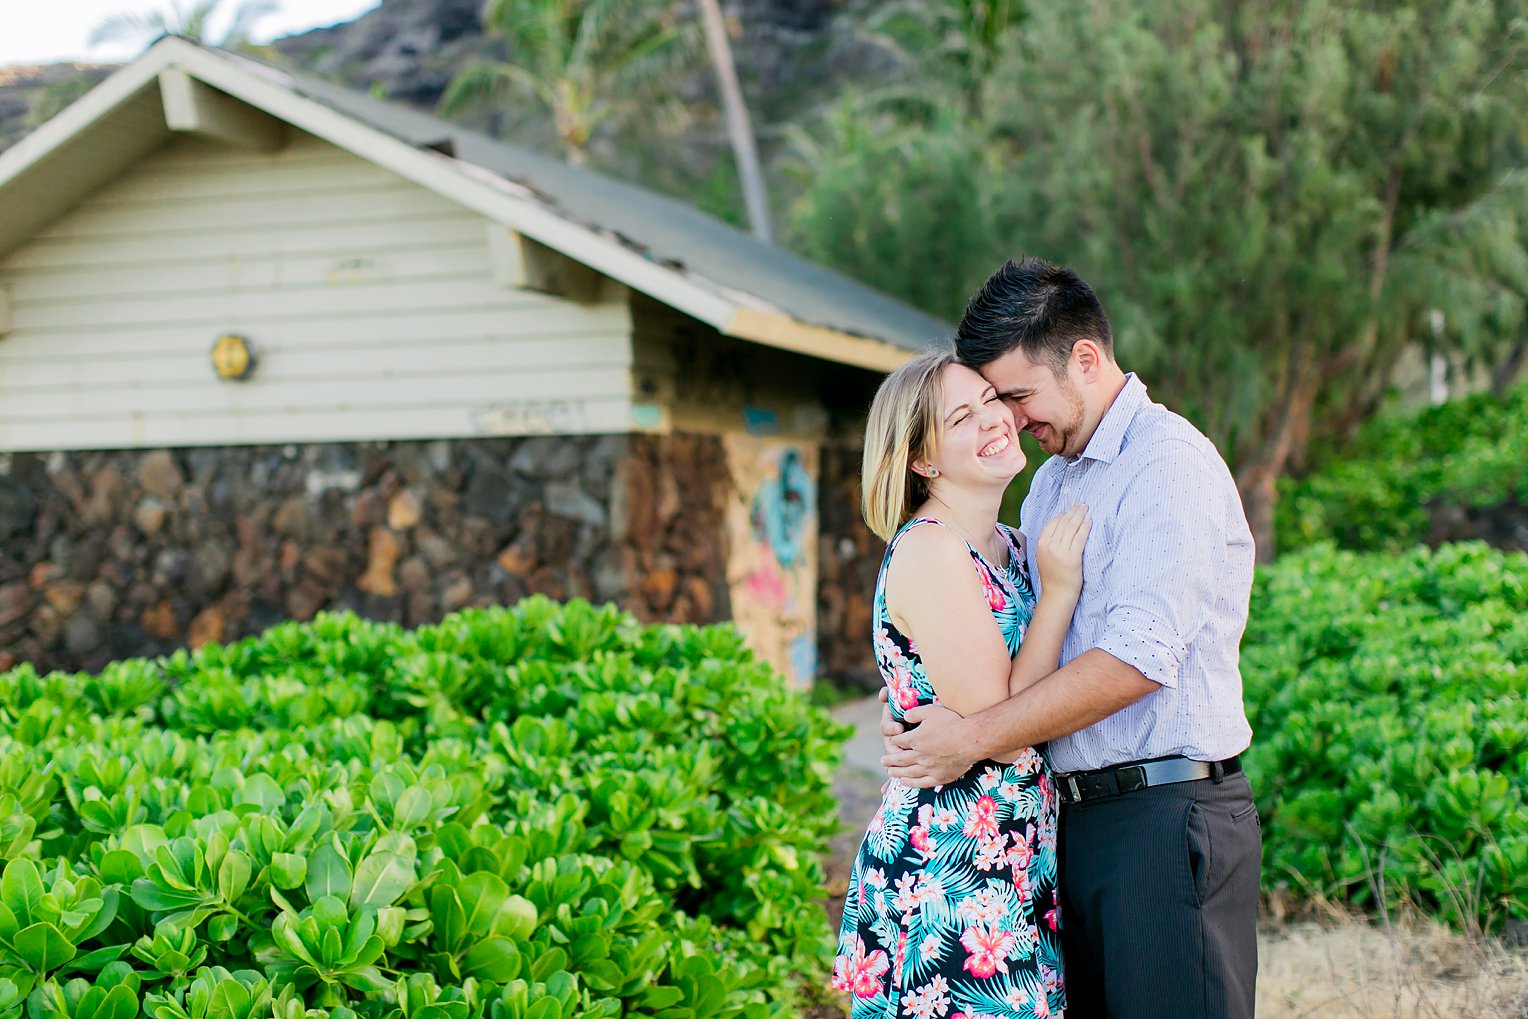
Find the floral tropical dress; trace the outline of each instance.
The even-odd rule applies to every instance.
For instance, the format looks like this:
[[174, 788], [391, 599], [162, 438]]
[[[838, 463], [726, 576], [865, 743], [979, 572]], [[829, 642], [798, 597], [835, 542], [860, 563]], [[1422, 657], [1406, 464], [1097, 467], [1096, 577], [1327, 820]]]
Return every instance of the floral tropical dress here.
[[[954, 783], [932, 789], [913, 789], [891, 779], [864, 838], [851, 875], [831, 986], [853, 994], [852, 1019], [999, 1019], [1054, 1016], [1065, 1005], [1059, 937], [1056, 837], [1060, 805], [1046, 759], [1032, 748], [1014, 762], [980, 761]], [[900, 529], [890, 542], [878, 577], [873, 611], [874, 651], [897, 719], [910, 707], [938, 702], [913, 642], [893, 625], [886, 608], [885, 573], [899, 539], [913, 527], [938, 520], [917, 517]], [[967, 543], [990, 608], [1012, 655], [1016, 653], [1033, 612], [1034, 595], [1011, 530], [998, 525], [1009, 546], [1010, 567], [1000, 570]]]

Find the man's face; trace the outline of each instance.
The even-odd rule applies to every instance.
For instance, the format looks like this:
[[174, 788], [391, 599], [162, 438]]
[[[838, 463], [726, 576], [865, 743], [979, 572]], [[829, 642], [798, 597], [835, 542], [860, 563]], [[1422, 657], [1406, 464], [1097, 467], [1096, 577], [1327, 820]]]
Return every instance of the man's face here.
[[1072, 365], [1068, 362], [1068, 375], [1057, 376], [1048, 366], [1031, 361], [1021, 349], [1014, 349], [981, 368], [981, 373], [995, 388], [1013, 413], [1016, 425], [1034, 436], [1043, 450], [1052, 455], [1074, 456], [1082, 452], [1091, 434], [1083, 398], [1070, 376]]

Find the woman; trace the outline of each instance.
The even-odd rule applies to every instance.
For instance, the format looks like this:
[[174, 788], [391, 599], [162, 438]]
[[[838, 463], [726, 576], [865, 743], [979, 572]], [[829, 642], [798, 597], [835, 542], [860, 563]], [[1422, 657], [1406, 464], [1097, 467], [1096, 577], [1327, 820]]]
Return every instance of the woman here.
[[[962, 715], [984, 709], [1054, 671], [1081, 585], [1081, 557], [1089, 526], [1084, 507], [1059, 516], [1041, 533], [1037, 555], [1044, 595], [1036, 603], [1018, 533], [996, 522], [1003, 491], [1025, 464], [1012, 414], [982, 377], [945, 353], [924, 354], [888, 377], [876, 395], [868, 419], [862, 484], [865, 521], [889, 544], [877, 584], [873, 620], [875, 655], [897, 717], [913, 706], [937, 701]], [[846, 900], [832, 987], [853, 994], [852, 1017], [1028, 1017], [1053, 1015], [1064, 1006], [1057, 914], [1055, 841], [1059, 804], [1044, 756], [1028, 748], [1011, 762], [982, 761], [951, 785], [919, 791], [890, 780], [859, 851]]]

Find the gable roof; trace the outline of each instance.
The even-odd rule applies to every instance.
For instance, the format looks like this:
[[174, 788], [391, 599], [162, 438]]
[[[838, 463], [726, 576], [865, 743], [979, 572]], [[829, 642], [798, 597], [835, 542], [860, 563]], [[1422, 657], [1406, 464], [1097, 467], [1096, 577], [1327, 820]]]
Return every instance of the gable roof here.
[[881, 292], [763, 242], [673, 199], [543, 156], [408, 108], [381, 101], [316, 78], [175, 37], [165, 37], [81, 99], [0, 155], [0, 256], [170, 137], [159, 76], [179, 72], [252, 108], [370, 160], [734, 337], [884, 372], [953, 332], [949, 325]]

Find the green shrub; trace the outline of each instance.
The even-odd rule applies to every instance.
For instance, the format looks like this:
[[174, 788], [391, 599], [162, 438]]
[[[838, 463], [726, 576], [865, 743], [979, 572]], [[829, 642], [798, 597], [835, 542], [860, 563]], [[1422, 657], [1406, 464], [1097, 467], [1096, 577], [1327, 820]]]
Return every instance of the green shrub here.
[[1329, 539], [1345, 549], [1402, 551], [1426, 539], [1430, 526], [1429, 505], [1490, 508], [1513, 502], [1528, 507], [1528, 386], [1519, 386], [1504, 398], [1481, 394], [1430, 408], [1414, 416], [1380, 418], [1368, 424], [1345, 456], [1302, 479], [1283, 480], [1276, 520], [1278, 549], [1285, 552]]
[[258, 637], [155, 661], [117, 661], [97, 675], [38, 675], [25, 665], [0, 678], [0, 1019], [133, 1019], [414, 1019], [791, 1016], [800, 980], [820, 976], [832, 940], [820, 907], [821, 851], [837, 820], [829, 785], [843, 731], [793, 692], [726, 627], [639, 626], [617, 610], [531, 598], [512, 609], [468, 610], [412, 632], [342, 614], [278, 626]]
[[1396, 555], [1350, 553], [1323, 546], [1283, 558], [1258, 574], [1242, 657], [1254, 735], [1247, 761], [1265, 824], [1264, 879], [1268, 886], [1285, 880], [1298, 889], [1371, 907], [1409, 902], [1455, 925], [1494, 927], [1507, 917], [1528, 918], [1528, 592], [1528, 557], [1469, 543]]

